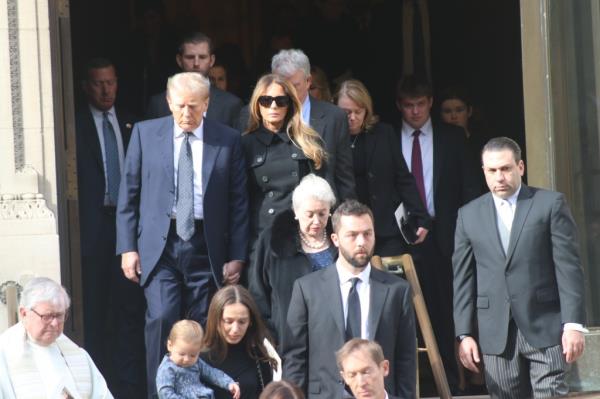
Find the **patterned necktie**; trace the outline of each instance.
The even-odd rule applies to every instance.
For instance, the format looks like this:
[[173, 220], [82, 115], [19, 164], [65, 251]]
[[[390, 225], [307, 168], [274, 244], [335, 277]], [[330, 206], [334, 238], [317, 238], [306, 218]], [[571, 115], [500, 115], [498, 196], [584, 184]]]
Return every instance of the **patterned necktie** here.
[[506, 200], [502, 200], [498, 208], [499, 218], [498, 228], [501, 240], [502, 246], [506, 255], [509, 246], [512, 223], [514, 218], [514, 214], [510, 202]]
[[427, 205], [424, 182], [423, 169], [421, 149], [419, 137], [421, 134], [421, 130], [415, 130], [412, 135], [413, 137], [412, 153], [411, 158], [411, 171], [415, 179], [418, 191], [422, 201], [427, 210]]
[[107, 189], [110, 205], [116, 206], [117, 202], [120, 180], [120, 172], [119, 157], [116, 134], [112, 125], [108, 118], [109, 112], [103, 112], [102, 127], [103, 133], [107, 183]]
[[192, 133], [186, 132], [180, 148], [178, 163], [177, 190], [176, 215], [176, 230], [179, 237], [187, 242], [193, 235], [195, 231], [194, 220], [194, 203], [193, 186], [194, 182], [193, 177], [193, 161], [191, 147], [189, 140]]
[[351, 279], [352, 286], [348, 294], [347, 303], [347, 315], [345, 337], [347, 341], [353, 338], [361, 338], [361, 311], [359, 295], [357, 289], [357, 285], [361, 278], [356, 277]]

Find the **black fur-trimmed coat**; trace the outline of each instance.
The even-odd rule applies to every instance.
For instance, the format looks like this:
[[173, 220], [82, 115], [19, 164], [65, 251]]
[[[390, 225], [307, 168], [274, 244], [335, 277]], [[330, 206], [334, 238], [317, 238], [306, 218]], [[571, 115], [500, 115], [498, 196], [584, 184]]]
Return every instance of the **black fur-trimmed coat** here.
[[[281, 347], [283, 334], [286, 324], [287, 311], [290, 302], [293, 285], [296, 279], [312, 272], [312, 264], [307, 255], [303, 252], [298, 232], [299, 227], [292, 210], [286, 210], [276, 216], [271, 227], [264, 230], [257, 243], [254, 260], [249, 271], [249, 289], [257, 304], [262, 316], [278, 346]], [[327, 227], [327, 234], [331, 234], [330, 223]], [[334, 255], [337, 257], [337, 250]]]

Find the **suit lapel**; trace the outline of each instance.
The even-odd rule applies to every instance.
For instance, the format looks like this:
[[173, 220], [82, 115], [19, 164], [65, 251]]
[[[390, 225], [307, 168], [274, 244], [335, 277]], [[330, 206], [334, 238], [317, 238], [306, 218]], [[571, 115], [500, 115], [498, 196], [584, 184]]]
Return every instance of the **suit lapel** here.
[[209, 92], [209, 104], [208, 108], [206, 112], [206, 117], [211, 119], [215, 119], [217, 117], [213, 114], [215, 114], [218, 107], [217, 104], [218, 100], [217, 96], [218, 98], [219, 93], [216, 91], [214, 87], [211, 87], [211, 88]]
[[502, 242], [500, 236], [497, 223], [497, 217], [494, 200], [491, 193], [487, 193], [482, 209], [481, 222], [482, 220], [482, 226], [493, 226], [493, 229], [485, 229], [490, 233], [489, 242], [493, 243], [494, 250], [498, 251], [502, 258], [507, 257], [502, 246]]
[[171, 183], [169, 187], [174, 187], [175, 183], [174, 182], [174, 121], [172, 117], [164, 118], [164, 122], [158, 129], [158, 148], [163, 158], [162, 164], [164, 165], [167, 181]]
[[440, 132], [436, 125], [432, 125], [433, 139], [433, 186], [434, 204], [435, 202], [435, 198], [438, 191], [437, 189], [440, 176], [441, 176], [442, 169], [441, 169], [444, 162], [444, 153], [448, 150], [443, 148], [444, 147], [443, 138], [443, 132]]
[[335, 263], [334, 263], [328, 267], [324, 273], [322, 283], [321, 292], [324, 293], [328, 292], [333, 293], [332, 299], [326, 301], [327, 305], [329, 308], [329, 312], [339, 330], [341, 337], [345, 337], [345, 324], [343, 314], [343, 305], [340, 290], [340, 283]]
[[317, 100], [310, 96], [310, 102], [311, 106], [310, 113], [310, 126], [321, 135], [323, 131], [324, 125], [324, 114]]
[[365, 145], [366, 149], [367, 165], [367, 169], [370, 170], [371, 163], [372, 163], [374, 151], [376, 146], [377, 135], [373, 132], [363, 132], [365, 133], [360, 133], [365, 135]]
[[527, 217], [530, 211], [533, 202], [531, 190], [526, 186], [523, 183], [517, 199], [517, 204], [511, 230], [509, 245], [507, 253], [507, 267], [514, 252], [516, 244], [517, 243]]
[[203, 193], [206, 193], [206, 189], [219, 152], [221, 148], [219, 136], [211, 122], [205, 118], [203, 122], [204, 123], [203, 140], [202, 176]]
[[122, 113], [120, 109], [115, 108], [116, 118], [118, 122], [122, 140], [124, 153], [126, 153], [130, 139], [132, 131], [134, 120], [128, 120], [128, 116], [126, 113]]
[[84, 129], [82, 135], [96, 162], [98, 167], [104, 175], [104, 166], [101, 147], [99, 141], [98, 134], [102, 132], [97, 131], [96, 125], [92, 114], [88, 107], [85, 112], [85, 122], [90, 128]]
[[378, 324], [381, 318], [384, 304], [390, 288], [372, 268], [370, 275], [370, 301], [368, 322], [369, 339], [374, 339], [376, 335]]

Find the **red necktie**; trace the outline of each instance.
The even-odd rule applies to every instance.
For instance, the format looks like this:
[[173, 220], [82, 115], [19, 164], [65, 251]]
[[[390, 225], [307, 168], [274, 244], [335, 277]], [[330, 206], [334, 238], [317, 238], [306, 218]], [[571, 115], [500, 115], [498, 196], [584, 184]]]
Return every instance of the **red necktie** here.
[[423, 172], [423, 168], [421, 150], [419, 136], [422, 132], [419, 130], [415, 130], [412, 135], [413, 137], [412, 153], [411, 158], [411, 171], [415, 179], [418, 191], [423, 203], [427, 210], [427, 203], [426, 199], [424, 181]]

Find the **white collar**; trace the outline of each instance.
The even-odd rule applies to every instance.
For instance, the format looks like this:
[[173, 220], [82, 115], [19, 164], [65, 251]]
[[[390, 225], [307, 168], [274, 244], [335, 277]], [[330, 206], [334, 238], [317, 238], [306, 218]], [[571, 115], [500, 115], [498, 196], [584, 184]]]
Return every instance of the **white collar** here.
[[371, 267], [370, 263], [358, 274], [356, 275], [345, 269], [340, 263], [340, 261], [336, 262], [336, 267], [339, 279], [341, 285], [349, 281], [353, 278], [358, 277], [362, 283], [368, 283], [370, 275]]
[[102, 117], [104, 113], [105, 112], [112, 116], [116, 115], [114, 105], [112, 107], [105, 111], [100, 110], [92, 105], [88, 103], [89, 108], [93, 116], [100, 117]]
[[503, 199], [499, 197], [492, 193], [492, 196], [496, 207], [500, 206], [503, 201], [508, 201], [511, 206], [512, 207], [516, 207], [518, 196], [522, 187], [522, 185], [520, 185], [516, 191], [509, 198], [505, 199]]
[[402, 120], [402, 133], [405, 135], [412, 136], [413, 132], [417, 130], [421, 131], [421, 135], [427, 136], [433, 133], [431, 118], [430, 116], [425, 123], [421, 127], [417, 129], [408, 124], [405, 120]]
[[[203, 119], [202, 119], [200, 124], [196, 129], [191, 132], [195, 137], [201, 140], [203, 139], [203, 124], [204, 126]], [[182, 137], [185, 132], [184, 131], [175, 121], [174, 124], [174, 138], [178, 138]]]

